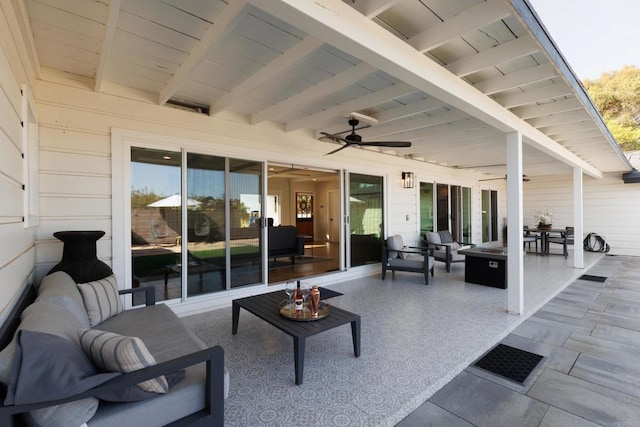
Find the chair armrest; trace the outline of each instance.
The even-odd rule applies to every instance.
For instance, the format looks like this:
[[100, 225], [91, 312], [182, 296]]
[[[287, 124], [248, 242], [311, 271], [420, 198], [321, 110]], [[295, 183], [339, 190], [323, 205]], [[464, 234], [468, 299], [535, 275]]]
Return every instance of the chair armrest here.
[[[0, 404], [0, 424], [4, 426], [6, 421], [10, 422], [11, 415], [23, 413], [47, 407], [75, 401], [90, 397], [96, 397], [104, 393], [118, 390], [162, 375], [169, 374], [199, 363], [206, 362], [206, 396], [207, 406], [211, 406], [209, 402], [224, 402], [224, 350], [219, 346], [214, 346], [142, 369], [120, 375], [99, 386], [66, 398], [43, 402], [19, 405], [8, 405]], [[208, 407], [207, 411], [215, 416], [210, 425], [222, 426], [224, 412], [220, 412], [223, 404], [215, 408]]]
[[432, 255], [433, 253], [433, 248], [425, 247], [419, 247], [407, 246], [404, 248], [395, 250], [396, 252], [401, 253], [405, 253], [421, 255]]
[[140, 293], [145, 292], [145, 306], [155, 305], [155, 287], [151, 286], [146, 286], [144, 287], [140, 287], [136, 288], [126, 289], [119, 290], [119, 295]]

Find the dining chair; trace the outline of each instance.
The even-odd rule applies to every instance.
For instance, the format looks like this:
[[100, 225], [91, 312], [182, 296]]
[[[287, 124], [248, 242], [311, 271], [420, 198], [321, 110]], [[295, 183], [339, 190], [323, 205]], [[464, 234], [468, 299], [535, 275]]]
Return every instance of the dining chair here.
[[523, 229], [523, 248], [524, 250], [528, 244], [528, 249], [530, 252], [531, 248], [531, 243], [535, 243], [535, 251], [537, 254], [538, 250], [538, 241], [540, 241], [541, 237], [540, 235], [530, 230], [529, 230], [528, 226], [524, 226]]
[[560, 235], [549, 235], [547, 239], [547, 243], [561, 244], [563, 247], [563, 255], [566, 259], [568, 256], [568, 245], [574, 245], [574, 227], [566, 227], [564, 232], [561, 232]]

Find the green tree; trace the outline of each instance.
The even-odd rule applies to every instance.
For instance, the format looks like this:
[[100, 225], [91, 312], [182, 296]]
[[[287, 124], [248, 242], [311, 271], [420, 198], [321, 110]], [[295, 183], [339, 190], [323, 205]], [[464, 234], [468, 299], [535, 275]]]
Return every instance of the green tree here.
[[640, 150], [640, 69], [634, 66], [625, 66], [621, 70], [603, 73], [599, 78], [594, 80], [586, 79], [583, 83], [599, 112], [623, 151]]

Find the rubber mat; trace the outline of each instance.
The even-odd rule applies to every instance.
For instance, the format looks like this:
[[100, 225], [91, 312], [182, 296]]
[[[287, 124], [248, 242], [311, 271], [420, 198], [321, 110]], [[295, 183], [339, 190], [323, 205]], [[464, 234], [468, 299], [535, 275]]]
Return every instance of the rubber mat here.
[[584, 280], [592, 281], [597, 282], [601, 282], [601, 283], [606, 281], [607, 277], [602, 276], [590, 275], [585, 274], [585, 275], [580, 276], [579, 279]]
[[543, 356], [502, 344], [498, 344], [473, 365], [477, 367], [518, 383], [523, 384], [539, 363], [543, 358]]

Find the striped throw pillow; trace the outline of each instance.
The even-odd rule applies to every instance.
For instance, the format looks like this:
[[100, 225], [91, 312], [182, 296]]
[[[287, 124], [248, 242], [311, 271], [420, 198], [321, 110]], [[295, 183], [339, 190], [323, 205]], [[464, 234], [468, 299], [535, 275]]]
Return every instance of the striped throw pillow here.
[[118, 288], [115, 275], [112, 275], [103, 279], [87, 283], [77, 284], [81, 293], [88, 316], [91, 327], [98, 325], [111, 317], [122, 312], [125, 309], [118, 293]]
[[[79, 338], [82, 349], [89, 357], [98, 369], [104, 372], [116, 372], [129, 373], [156, 364], [155, 359], [140, 338], [124, 336], [110, 332], [92, 329], [84, 329], [79, 332]], [[163, 375], [137, 384], [138, 387], [145, 391], [155, 393], [166, 393], [169, 388], [167, 381]]]

